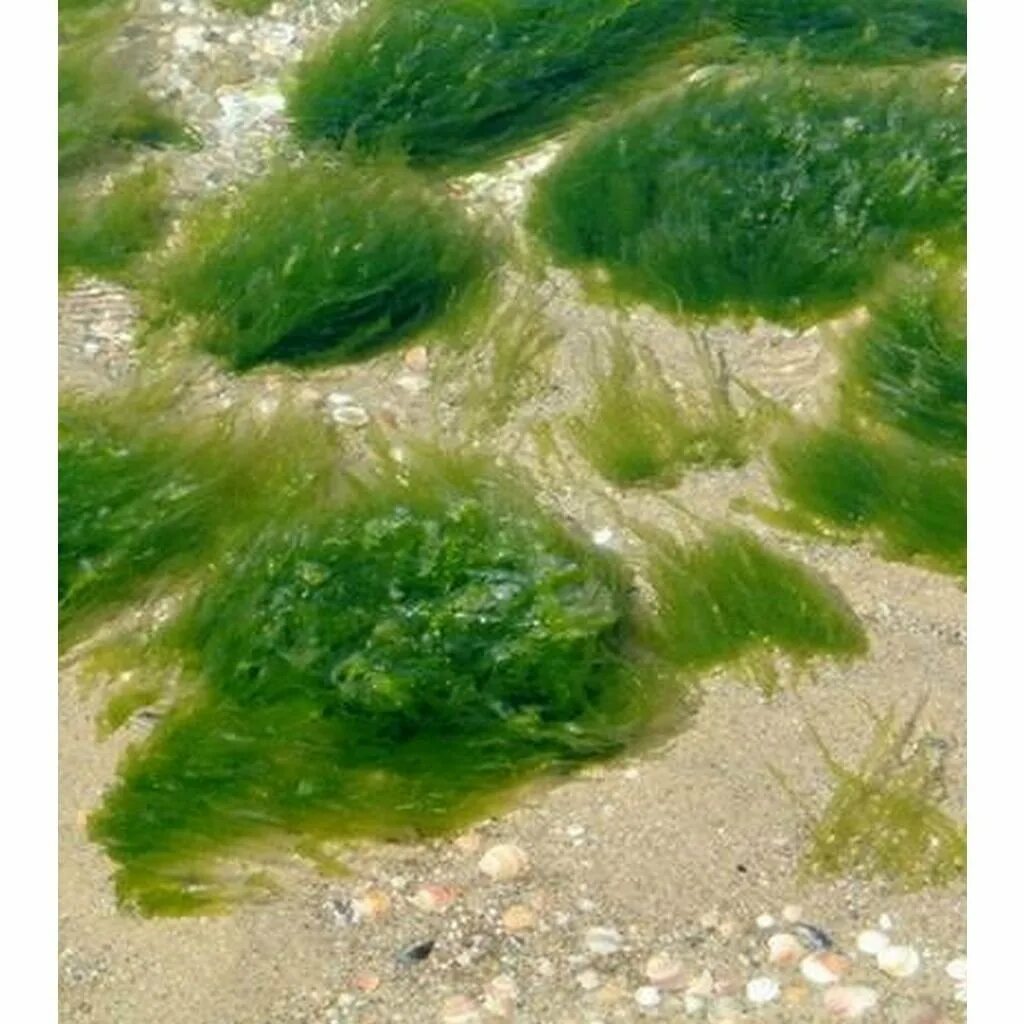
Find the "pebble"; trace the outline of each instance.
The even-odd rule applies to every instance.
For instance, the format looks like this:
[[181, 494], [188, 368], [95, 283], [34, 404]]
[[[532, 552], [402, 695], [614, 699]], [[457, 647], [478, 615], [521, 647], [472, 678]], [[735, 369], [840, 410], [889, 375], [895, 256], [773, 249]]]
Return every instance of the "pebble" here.
[[588, 928], [584, 936], [584, 944], [588, 951], [596, 955], [607, 956], [617, 953], [622, 948], [622, 936], [615, 928], [597, 926]]
[[406, 367], [413, 372], [422, 374], [427, 372], [429, 365], [429, 360], [426, 347], [421, 345], [417, 345], [408, 349], [403, 355], [403, 362]]
[[855, 1020], [875, 1007], [878, 1002], [878, 994], [874, 989], [864, 986], [835, 986], [825, 993], [823, 1001], [826, 1010], [833, 1016], [841, 1020]]
[[426, 960], [430, 955], [434, 948], [435, 944], [434, 940], [426, 940], [414, 944], [400, 951], [397, 957], [399, 964], [405, 966], [409, 966]]
[[429, 884], [420, 887], [411, 899], [412, 904], [422, 911], [430, 913], [443, 913], [457, 899], [458, 891], [452, 887], [433, 884]]
[[391, 900], [387, 893], [378, 889], [371, 889], [359, 897], [354, 898], [351, 902], [351, 912], [354, 923], [378, 920], [389, 913], [391, 906]]
[[962, 982], [966, 981], [967, 977], [967, 961], [965, 957], [961, 957], [950, 961], [945, 968], [946, 974], [955, 981]]
[[756, 918], [756, 924], [759, 929], [766, 930], [773, 928], [775, 924], [775, 920], [773, 916], [764, 912]]
[[502, 915], [502, 925], [507, 932], [518, 932], [532, 929], [537, 923], [537, 915], [530, 907], [523, 904], [515, 904], [508, 907]]
[[847, 965], [845, 959], [837, 954], [820, 952], [810, 954], [804, 958], [800, 965], [801, 974], [809, 981], [817, 985], [830, 985], [837, 982], [846, 969]]
[[773, 965], [785, 967], [795, 966], [806, 954], [805, 948], [795, 935], [788, 933], [778, 933], [769, 937], [767, 944], [769, 952], [769, 960]]
[[888, 975], [895, 978], [905, 978], [914, 974], [920, 965], [920, 956], [912, 947], [890, 945], [877, 954], [876, 961], [879, 969]]
[[456, 995], [445, 999], [441, 1008], [440, 1021], [444, 1024], [478, 1024], [482, 1019], [479, 1009], [473, 999], [464, 995]]
[[834, 945], [832, 938], [822, 929], [807, 923], [795, 923], [792, 930], [810, 950], [821, 951], [832, 949]]
[[643, 1009], [653, 1009], [660, 1005], [662, 998], [661, 992], [657, 987], [648, 985], [637, 988], [634, 993], [634, 1000], [639, 1007]]
[[645, 966], [645, 975], [652, 985], [660, 989], [675, 989], [683, 987], [685, 981], [684, 968], [680, 961], [665, 953], [657, 953], [649, 958]]
[[756, 1005], [766, 1004], [777, 999], [780, 994], [780, 986], [774, 979], [763, 976], [751, 978], [746, 987], [746, 997], [749, 1002]]
[[588, 969], [577, 975], [576, 980], [580, 987], [587, 991], [593, 991], [600, 987], [602, 983], [602, 979], [599, 973], [592, 969]]
[[478, 866], [481, 872], [496, 881], [509, 881], [523, 874], [529, 868], [529, 859], [526, 853], [520, 848], [512, 844], [500, 844], [489, 848], [480, 860]]
[[856, 942], [858, 950], [870, 956], [876, 956], [891, 944], [890, 937], [883, 932], [876, 930], [864, 930], [858, 936]]

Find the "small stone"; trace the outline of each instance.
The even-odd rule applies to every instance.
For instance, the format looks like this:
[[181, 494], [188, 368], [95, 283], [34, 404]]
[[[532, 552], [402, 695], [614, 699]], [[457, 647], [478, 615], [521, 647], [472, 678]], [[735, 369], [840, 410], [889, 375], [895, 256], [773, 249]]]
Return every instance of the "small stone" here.
[[389, 913], [391, 906], [391, 900], [387, 893], [379, 889], [371, 889], [362, 895], [353, 899], [351, 903], [351, 915], [354, 923], [378, 920]]
[[602, 983], [602, 979], [598, 972], [592, 969], [588, 969], [577, 975], [576, 980], [580, 987], [587, 991], [593, 991], [600, 987]]
[[634, 1000], [641, 1009], [654, 1009], [661, 1003], [662, 997], [660, 990], [654, 986], [640, 986], [634, 993]]
[[367, 973], [361, 973], [354, 978], [352, 982], [352, 986], [359, 991], [365, 993], [371, 993], [375, 991], [379, 988], [381, 981], [379, 977], [375, 975]]
[[533, 909], [523, 904], [513, 904], [506, 909], [502, 916], [502, 925], [506, 931], [515, 933], [532, 929], [537, 924], [537, 916]]
[[429, 365], [429, 360], [426, 346], [418, 345], [410, 348], [403, 354], [403, 362], [406, 367], [413, 372], [422, 374], [427, 372]]
[[782, 916], [785, 921], [789, 923], [795, 923], [800, 921], [803, 916], [803, 909], [800, 905], [788, 904], [782, 910]]
[[713, 994], [714, 988], [714, 980], [710, 970], [704, 969], [698, 977], [686, 988], [686, 993], [703, 999], [707, 999]]
[[434, 940], [425, 940], [407, 947], [399, 952], [396, 959], [401, 966], [409, 966], [426, 960], [430, 955], [434, 948], [435, 944]]
[[479, 870], [495, 881], [509, 881], [523, 874], [529, 868], [529, 859], [526, 853], [520, 848], [512, 844], [500, 844], [490, 848], [479, 861]]
[[876, 956], [891, 944], [890, 937], [880, 930], [866, 930], [859, 933], [856, 942], [858, 950], [870, 956]]
[[795, 935], [788, 933], [778, 933], [769, 937], [767, 944], [769, 952], [768, 958], [773, 965], [783, 967], [792, 967], [799, 963], [806, 953], [805, 948]]
[[875, 1007], [878, 1002], [878, 995], [875, 990], [865, 986], [835, 986], [826, 992], [823, 1000], [825, 1008], [831, 1015], [841, 1020], [855, 1020]]
[[584, 943], [588, 951], [596, 955], [605, 956], [613, 955], [621, 949], [622, 943], [622, 935], [614, 928], [597, 926], [587, 929], [584, 938]]
[[810, 982], [817, 985], [830, 985], [837, 982], [846, 969], [846, 960], [837, 954], [829, 953], [814, 953], [805, 957], [800, 965], [801, 974]]
[[452, 887], [433, 884], [429, 884], [420, 887], [411, 899], [412, 904], [422, 911], [430, 913], [443, 913], [457, 899], [458, 891]]
[[876, 961], [879, 969], [888, 975], [895, 978], [906, 978], [916, 973], [920, 964], [919, 954], [910, 946], [894, 946], [890, 945], [882, 950], [877, 954]]
[[650, 957], [645, 966], [645, 975], [652, 985], [663, 990], [670, 990], [682, 988], [685, 982], [684, 968], [680, 961], [665, 953], [659, 953]]
[[455, 995], [446, 999], [442, 1004], [440, 1018], [441, 1024], [478, 1024], [482, 1019], [479, 1008], [473, 999], [465, 995]]
[[775, 924], [775, 920], [773, 916], [764, 912], [756, 918], [756, 924], [759, 929], [764, 930], [772, 928]]
[[780, 987], [774, 979], [762, 976], [751, 979], [746, 986], [746, 997], [749, 1002], [756, 1005], [766, 1004], [777, 999], [780, 994]]
[[965, 982], [967, 978], [967, 962], [966, 957], [960, 957], [950, 961], [945, 968], [946, 974], [955, 981], [961, 982]]
[[834, 948], [834, 943], [830, 935], [817, 926], [803, 922], [799, 922], [793, 925], [792, 930], [807, 948], [814, 951], [824, 951]]

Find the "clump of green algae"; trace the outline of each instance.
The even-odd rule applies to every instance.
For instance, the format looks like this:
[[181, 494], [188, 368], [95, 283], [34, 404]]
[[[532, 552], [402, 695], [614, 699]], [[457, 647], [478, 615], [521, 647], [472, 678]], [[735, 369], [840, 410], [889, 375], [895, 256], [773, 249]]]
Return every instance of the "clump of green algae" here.
[[851, 306], [860, 291], [873, 285], [889, 264], [925, 236], [954, 238], [964, 225], [966, 164], [964, 90], [931, 70], [863, 76], [856, 82], [835, 72], [785, 65], [742, 73], [719, 73], [595, 128], [570, 149], [539, 182], [528, 219], [561, 262], [606, 273], [615, 288], [676, 314], [757, 316], [799, 324]]
[[297, 166], [280, 166], [227, 201], [218, 196], [187, 223], [180, 242], [154, 272], [153, 285], [166, 317], [194, 319], [198, 344], [240, 369], [267, 362], [306, 362], [362, 356], [408, 335], [465, 300], [482, 280], [489, 261], [483, 238], [455, 206], [429, 191], [416, 177], [398, 167], [379, 164], [369, 171], [338, 160], [312, 157]]

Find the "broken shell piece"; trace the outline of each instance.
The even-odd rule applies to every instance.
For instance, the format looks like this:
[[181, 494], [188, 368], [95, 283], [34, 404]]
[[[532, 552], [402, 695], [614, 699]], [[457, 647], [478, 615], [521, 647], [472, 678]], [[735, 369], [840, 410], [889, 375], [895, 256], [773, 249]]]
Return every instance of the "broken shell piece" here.
[[603, 956], [612, 955], [620, 950], [622, 943], [621, 934], [614, 928], [597, 926], [587, 929], [584, 938], [585, 947], [592, 953]]
[[379, 889], [371, 889], [359, 897], [354, 898], [351, 902], [351, 910], [352, 920], [356, 923], [376, 920], [386, 915], [391, 907], [391, 900], [387, 893]]
[[848, 965], [844, 958], [834, 953], [813, 953], [804, 958], [800, 965], [801, 972], [806, 979], [814, 984], [821, 985], [830, 985], [836, 983], [845, 971]]
[[920, 964], [920, 958], [918, 954], [913, 948], [906, 946], [890, 946], [877, 953], [876, 961], [880, 970], [892, 977], [899, 978], [909, 977], [917, 971]]
[[785, 967], [794, 966], [806, 955], [806, 949], [795, 935], [788, 933], [778, 933], [771, 936], [767, 941], [769, 953], [769, 960], [773, 965]]
[[458, 894], [457, 890], [448, 886], [429, 884], [420, 887], [411, 899], [412, 904], [424, 912], [439, 913], [444, 912], [455, 900]]
[[521, 904], [514, 904], [506, 909], [502, 916], [502, 924], [505, 930], [511, 932], [527, 931], [536, 925], [536, 914], [531, 907]]
[[965, 957], [953, 959], [945, 967], [946, 974], [955, 981], [962, 982], [966, 981], [967, 977], [967, 961]]
[[662, 997], [661, 993], [657, 987], [651, 986], [641, 986], [635, 990], [634, 999], [637, 1005], [643, 1009], [654, 1009], [661, 1003]]
[[714, 988], [714, 980], [710, 971], [706, 968], [686, 989], [686, 994], [703, 999], [707, 999], [713, 994]]
[[890, 937], [883, 932], [876, 930], [864, 930], [858, 936], [856, 942], [858, 950], [868, 955], [876, 956], [891, 944]]
[[777, 999], [780, 993], [780, 987], [774, 979], [767, 977], [757, 977], [750, 980], [746, 987], [746, 997], [749, 1002], [756, 1005], [766, 1004]]
[[495, 881], [505, 881], [513, 879], [524, 873], [529, 868], [529, 859], [526, 853], [520, 848], [512, 844], [500, 844], [490, 848], [479, 861], [479, 870]]
[[649, 958], [645, 966], [645, 975], [652, 985], [664, 990], [682, 988], [685, 981], [683, 964], [666, 953], [658, 953]]
[[878, 995], [875, 990], [865, 986], [835, 986], [826, 992], [823, 1000], [826, 1010], [833, 1016], [841, 1020], [855, 1020], [876, 1006], [878, 1002]]
[[775, 926], [775, 919], [769, 914], [765, 913], [760, 915], [756, 919], [756, 924], [759, 929], [766, 930]]

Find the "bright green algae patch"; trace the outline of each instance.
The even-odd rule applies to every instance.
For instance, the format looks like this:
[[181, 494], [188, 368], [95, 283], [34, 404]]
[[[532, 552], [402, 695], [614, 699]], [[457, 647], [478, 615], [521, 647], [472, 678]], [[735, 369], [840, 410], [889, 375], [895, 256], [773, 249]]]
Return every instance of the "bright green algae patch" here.
[[771, 549], [750, 534], [729, 527], [712, 531], [702, 543], [686, 547], [668, 536], [652, 536], [648, 575], [656, 597], [657, 609], [654, 643], [661, 654], [676, 666], [697, 671], [752, 655], [783, 653], [798, 661], [822, 654], [849, 656], [864, 653], [868, 644], [858, 618], [838, 592], [802, 564]]
[[845, 533], [866, 532], [878, 537], [883, 553], [895, 558], [921, 560], [947, 572], [962, 573], [966, 564], [966, 334], [963, 272], [920, 266], [900, 269], [881, 294], [867, 324], [847, 341], [841, 382], [839, 415], [833, 424], [794, 426], [772, 449], [777, 491], [812, 522]]
[[117, 862], [119, 895], [148, 912], [187, 912], [217, 902], [217, 886], [203, 873], [206, 859], [247, 841], [278, 836], [382, 837], [437, 833], [480, 809], [486, 796], [536, 773], [616, 751], [644, 720], [650, 696], [624, 668], [629, 622], [628, 587], [616, 566], [508, 489], [455, 464], [416, 471], [404, 486], [377, 487], [333, 510], [270, 529], [261, 540], [233, 556], [168, 638], [197, 679], [196, 688], [127, 759], [120, 780], [92, 821], [93, 834]]
[[835, 60], [873, 61], [911, 58], [965, 50], [965, 19], [962, 0], [865, 0], [841, 4], [828, 0], [565, 0], [555, 4], [545, 0], [378, 0], [353, 24], [302, 64], [290, 95], [289, 110], [299, 137], [308, 140], [326, 139], [339, 143], [354, 137], [364, 148], [401, 147], [414, 162], [431, 163], [487, 159], [556, 127], [584, 101], [627, 79], [685, 44], [720, 35], [741, 53], [749, 48]]
[[540, 181], [528, 219], [560, 261], [606, 272], [616, 288], [674, 313], [757, 315], [791, 323], [849, 306], [889, 263], [923, 236], [959, 237], [964, 225], [966, 164], [964, 90], [932, 72], [857, 78], [791, 66], [744, 76], [718, 74], [675, 95], [641, 107], [587, 135]]
[[483, 240], [456, 206], [430, 192], [414, 176], [393, 167], [356, 168], [340, 160], [310, 159], [298, 167], [280, 167], [230, 200], [213, 200], [186, 225], [181, 242], [156, 272], [154, 284], [168, 317], [194, 319], [198, 344], [242, 369], [264, 362], [303, 362], [361, 356], [404, 337], [453, 308], [480, 282], [489, 261]]

